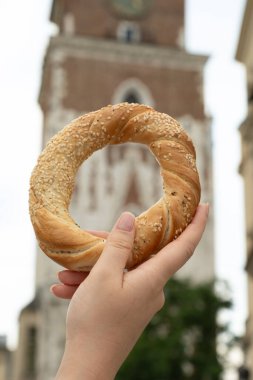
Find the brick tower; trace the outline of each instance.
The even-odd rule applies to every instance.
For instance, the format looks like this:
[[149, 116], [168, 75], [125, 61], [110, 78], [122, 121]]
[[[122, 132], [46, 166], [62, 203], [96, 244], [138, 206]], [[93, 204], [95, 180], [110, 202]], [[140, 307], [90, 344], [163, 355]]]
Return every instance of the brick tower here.
[[[212, 173], [210, 123], [204, 113], [203, 86], [203, 68], [207, 57], [188, 54], [184, 47], [184, 0], [78, 0], [74, 1], [54, 0], [52, 8], [51, 21], [58, 25], [59, 30], [58, 35], [51, 38], [46, 54], [39, 100], [44, 116], [43, 144], [67, 123], [81, 114], [98, 109], [104, 105], [126, 101], [144, 103], [155, 107], [158, 111], [167, 113], [180, 121], [191, 136], [197, 148], [198, 164], [202, 185], [202, 199], [212, 202]], [[122, 210], [128, 210], [137, 214], [143, 211], [158, 200], [162, 191], [159, 169], [154, 159], [146, 148], [137, 144], [108, 147], [94, 154], [79, 171], [71, 206], [71, 214], [82, 228], [97, 229], [110, 229]], [[37, 263], [36, 298], [37, 299], [33, 329], [36, 351], [30, 379], [43, 380], [53, 379], [60, 361], [64, 345], [65, 318], [67, 303], [55, 299], [49, 292], [49, 287], [55, 280], [58, 267], [43, 254], [38, 253]], [[189, 277], [196, 281], [203, 281], [213, 278], [214, 273], [213, 232], [213, 224], [211, 216], [206, 233], [197, 255], [181, 271], [179, 276]], [[23, 334], [20, 345], [27, 344]], [[16, 380], [22, 380], [26, 377], [17, 375]]]

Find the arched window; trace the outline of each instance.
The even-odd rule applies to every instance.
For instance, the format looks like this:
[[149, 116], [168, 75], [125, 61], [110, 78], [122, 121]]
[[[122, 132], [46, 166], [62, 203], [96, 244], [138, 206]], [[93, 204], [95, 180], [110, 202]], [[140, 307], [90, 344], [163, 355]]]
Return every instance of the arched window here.
[[136, 43], [140, 42], [141, 37], [140, 34], [139, 26], [136, 24], [132, 22], [124, 21], [122, 21], [119, 25], [117, 29], [117, 38], [121, 41], [128, 43]]
[[112, 99], [112, 104], [115, 104], [123, 102], [145, 104], [153, 107], [155, 106], [153, 98], [149, 89], [145, 84], [138, 79], [136, 78], [129, 78], [119, 84], [114, 93]]
[[133, 92], [128, 92], [130, 93], [126, 94], [125, 99], [123, 99], [123, 102], [134, 103], [141, 103], [141, 102], [137, 94]]

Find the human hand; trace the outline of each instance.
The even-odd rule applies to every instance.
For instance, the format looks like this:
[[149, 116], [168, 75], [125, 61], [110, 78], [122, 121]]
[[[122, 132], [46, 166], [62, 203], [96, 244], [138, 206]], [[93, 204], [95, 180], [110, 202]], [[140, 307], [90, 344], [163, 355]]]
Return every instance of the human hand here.
[[[166, 283], [173, 274], [179, 270], [192, 255], [204, 232], [208, 214], [208, 205], [200, 205], [192, 222], [177, 239], [169, 244], [153, 257], [136, 268], [128, 272], [123, 271], [131, 251], [134, 238], [134, 216], [128, 213], [123, 213], [111, 232], [108, 236], [104, 251], [90, 273], [75, 272], [66, 270], [59, 273], [61, 284], [53, 285], [51, 290], [55, 296], [62, 298], [72, 298], [68, 308], [66, 334], [66, 344], [64, 356], [56, 378], [57, 380], [70, 378], [74, 380], [89, 379], [113, 379], [121, 365], [135, 344], [144, 329], [156, 312], [160, 310], [164, 303], [164, 294], [163, 289]], [[106, 233], [99, 234], [106, 237]]]

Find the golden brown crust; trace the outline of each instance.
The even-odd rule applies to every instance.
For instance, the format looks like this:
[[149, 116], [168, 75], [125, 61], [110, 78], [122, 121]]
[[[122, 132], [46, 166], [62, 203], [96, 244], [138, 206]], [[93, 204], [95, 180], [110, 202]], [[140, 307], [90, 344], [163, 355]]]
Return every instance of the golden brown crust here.
[[67, 268], [75, 270], [85, 270], [91, 268], [96, 262], [104, 247], [104, 240], [80, 229], [69, 214], [68, 210], [74, 186], [75, 175], [80, 165], [95, 151], [109, 144], [118, 144], [128, 142], [136, 142], [146, 144], [159, 162], [163, 179], [164, 196], [154, 205], [136, 218], [136, 233], [132, 257], [128, 263], [128, 269], [138, 265], [179, 235], [191, 221], [194, 215], [200, 199], [200, 185], [196, 164], [195, 150], [191, 140], [180, 125], [168, 115], [160, 113], [149, 107], [137, 104], [122, 103], [114, 106], [108, 106], [80, 117], [69, 124], [51, 139], [40, 156], [31, 176], [29, 205], [31, 219], [40, 247], [50, 258]]

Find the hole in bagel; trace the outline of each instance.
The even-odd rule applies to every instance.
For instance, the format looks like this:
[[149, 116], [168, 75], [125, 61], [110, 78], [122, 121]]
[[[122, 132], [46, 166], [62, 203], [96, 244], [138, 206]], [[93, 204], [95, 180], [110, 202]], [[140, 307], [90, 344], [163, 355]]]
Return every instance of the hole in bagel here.
[[116, 220], [123, 211], [129, 211], [137, 216], [158, 201], [162, 195], [162, 179], [160, 175], [160, 168], [154, 156], [145, 145], [134, 143], [127, 143], [118, 145], [110, 145], [92, 154], [81, 166], [78, 171], [75, 181], [75, 186], [70, 207], [70, 213], [78, 225], [83, 229], [110, 230]]

